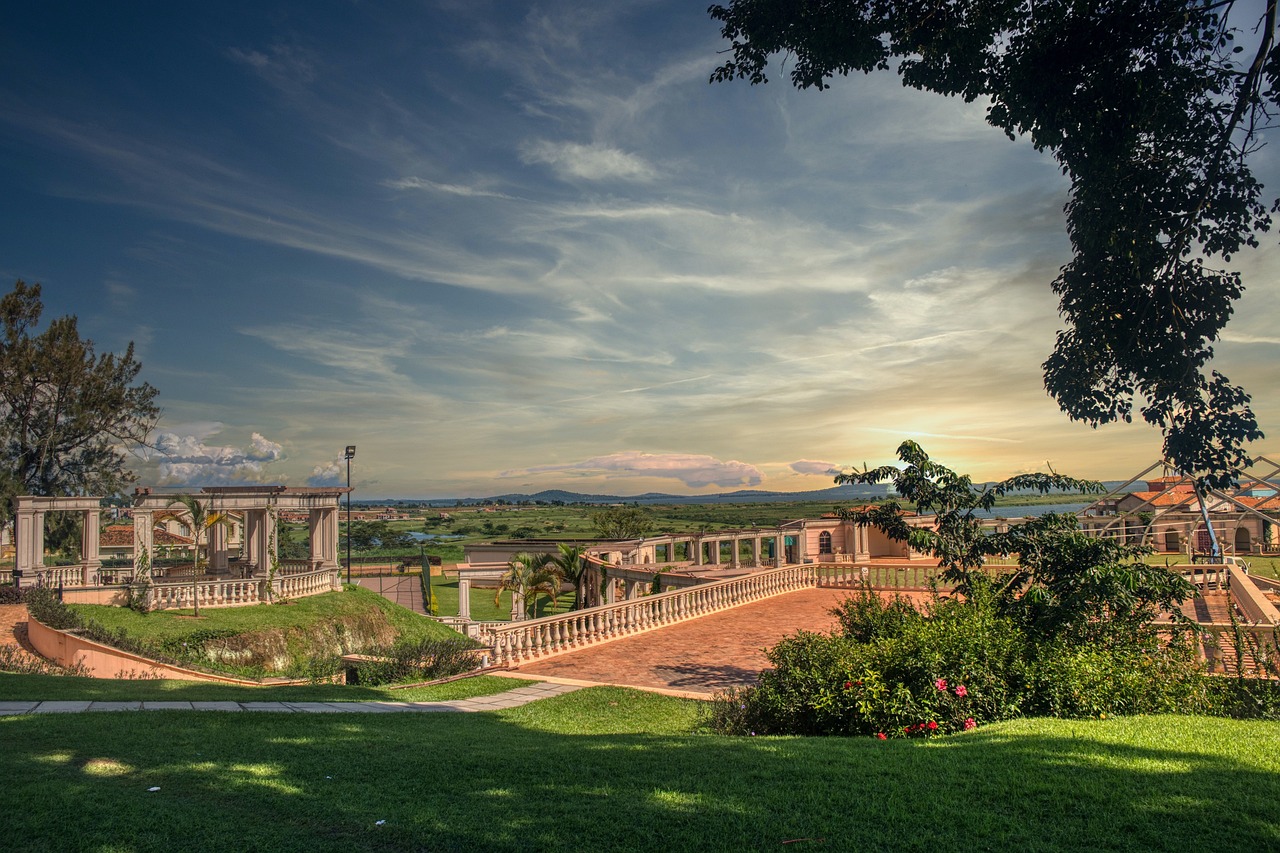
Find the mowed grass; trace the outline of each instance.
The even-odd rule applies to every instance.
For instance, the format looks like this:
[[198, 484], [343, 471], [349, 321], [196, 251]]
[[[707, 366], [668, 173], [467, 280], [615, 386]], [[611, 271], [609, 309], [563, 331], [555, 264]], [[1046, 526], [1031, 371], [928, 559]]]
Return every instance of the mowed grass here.
[[527, 685], [529, 681], [497, 676], [477, 676], [436, 685], [396, 689], [338, 684], [305, 684], [262, 687], [181, 680], [125, 680], [0, 673], [0, 701], [272, 701], [295, 702], [313, 701], [328, 702], [364, 701], [442, 701], [494, 694]]
[[31, 716], [0, 718], [0, 770], [10, 782], [2, 819], [8, 840], [25, 850], [618, 850], [1039, 850], [1260, 851], [1280, 846], [1280, 724], [1186, 717], [1135, 718], [1098, 721], [1027, 720], [1001, 724], [934, 741], [815, 738], [726, 738], [697, 733], [698, 703], [615, 688], [593, 688], [500, 712], [469, 714], [290, 715], [157, 712]]
[[402, 637], [414, 638], [458, 636], [453, 630], [402, 607], [371, 591], [347, 584], [343, 590], [293, 600], [279, 604], [260, 604], [243, 607], [203, 608], [197, 620], [191, 610], [166, 610], [140, 614], [127, 608], [98, 605], [70, 605], [77, 612], [111, 630], [124, 629], [130, 636], [153, 643], [180, 639], [195, 632], [230, 631], [241, 633], [275, 629], [303, 628], [317, 623], [332, 622], [355, 616], [372, 608], [383, 612]]

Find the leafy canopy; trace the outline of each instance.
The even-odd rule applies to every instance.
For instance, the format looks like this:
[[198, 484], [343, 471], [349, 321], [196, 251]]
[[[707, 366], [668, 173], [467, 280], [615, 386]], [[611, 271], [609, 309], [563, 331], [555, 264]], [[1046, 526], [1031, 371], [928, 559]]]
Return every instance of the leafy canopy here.
[[[1101, 493], [1101, 484], [1054, 473], [1021, 474], [996, 483], [978, 485], [934, 460], [914, 441], [906, 441], [897, 449], [902, 466], [887, 466], [836, 476], [837, 484], [892, 482], [896, 491], [923, 515], [933, 514], [931, 527], [912, 526], [896, 500], [868, 509], [841, 509], [837, 514], [857, 524], [877, 527], [889, 537], [937, 558], [943, 575], [964, 596], [989, 600], [1000, 614], [1015, 618], [1035, 636], [1093, 639], [1146, 627], [1160, 612], [1177, 612], [1177, 605], [1195, 592], [1189, 583], [1166, 568], [1146, 565], [1140, 558], [1149, 550], [1113, 539], [1093, 537], [1080, 530], [1074, 515], [1049, 514], [991, 533], [978, 512], [993, 509], [997, 497], [1019, 491]], [[1007, 569], [984, 569], [988, 557], [1017, 555], [1017, 565]]]
[[612, 506], [605, 509], [593, 512], [589, 516], [599, 538], [623, 540], [644, 537], [653, 527], [654, 521], [651, 513], [646, 509], [640, 507], [620, 506]]
[[17, 281], [14, 290], [0, 299], [0, 506], [0, 522], [8, 519], [14, 495], [60, 496], [116, 494], [136, 478], [127, 466], [127, 449], [144, 443], [159, 416], [152, 385], [135, 382], [142, 366], [135, 358], [131, 342], [123, 355], [96, 353], [93, 342], [80, 337], [74, 315], [54, 319], [43, 332], [37, 332], [43, 310], [40, 286]]
[[1246, 463], [1245, 443], [1262, 437], [1245, 391], [1208, 367], [1216, 341], [1244, 287], [1240, 275], [1224, 266], [1272, 222], [1248, 162], [1280, 96], [1280, 54], [1275, 50], [1276, 0], [1266, 0], [1260, 20], [1236, 21], [1234, 0], [787, 0], [733, 0], [708, 10], [730, 44], [729, 57], [711, 76], [712, 82], [742, 79], [764, 84], [770, 56], [783, 54], [795, 87], [825, 89], [834, 75], [893, 69], [909, 87], [986, 102], [988, 122], [1010, 137], [1028, 136], [1037, 149], [1050, 151], [1072, 183], [1065, 219], [1074, 254], [1052, 284], [1066, 325], [1044, 365], [1045, 387], [1070, 417], [1093, 425], [1131, 420], [1134, 407], [1165, 435], [1166, 459], [1215, 487], [1231, 482], [1230, 469]]

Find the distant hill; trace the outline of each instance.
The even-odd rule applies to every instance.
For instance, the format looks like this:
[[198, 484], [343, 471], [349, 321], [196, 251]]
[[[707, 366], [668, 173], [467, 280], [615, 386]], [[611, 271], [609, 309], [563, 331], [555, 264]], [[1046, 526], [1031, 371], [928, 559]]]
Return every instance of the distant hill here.
[[636, 495], [609, 495], [578, 493], [561, 490], [545, 490], [533, 494], [509, 493], [480, 498], [436, 499], [425, 501], [403, 501], [438, 506], [485, 504], [501, 500], [511, 503], [526, 501], [552, 503], [601, 505], [616, 504], [638, 504], [642, 505], [744, 503], [868, 500], [890, 495], [889, 487], [881, 485], [850, 485], [803, 492], [783, 492], [759, 490], [741, 490], [732, 492], [706, 495], [679, 495], [653, 492]]
[[[892, 495], [890, 487], [883, 485], [844, 485], [817, 490], [790, 492], [759, 490], [745, 490], [705, 495], [678, 495], [652, 492], [636, 495], [609, 495], [581, 493], [555, 489], [530, 494], [520, 493], [509, 493], [480, 498], [456, 498], [423, 500], [405, 499], [393, 502], [440, 507], [466, 505], [489, 504], [499, 500], [509, 503], [532, 502], [597, 505], [622, 504], [656, 505], [721, 504], [736, 504], [829, 501], [839, 503], [874, 500]], [[1106, 489], [1111, 490], [1120, 485], [1122, 481], [1110, 481], [1103, 484]], [[388, 501], [357, 502], [377, 505]], [[1033, 490], [1021, 493], [1031, 495]]]

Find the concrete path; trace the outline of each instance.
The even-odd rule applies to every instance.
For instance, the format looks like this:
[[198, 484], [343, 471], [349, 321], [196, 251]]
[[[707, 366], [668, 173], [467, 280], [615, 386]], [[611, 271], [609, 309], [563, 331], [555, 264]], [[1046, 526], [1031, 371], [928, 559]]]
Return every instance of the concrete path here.
[[470, 712], [500, 710], [519, 706], [537, 700], [578, 690], [578, 685], [538, 682], [493, 695], [436, 702], [396, 702], [390, 701], [342, 702], [122, 701], [0, 701], [0, 715], [95, 712], [178, 710], [241, 712], [314, 713], [391, 713]]
[[422, 581], [419, 575], [399, 575], [397, 576], [354, 577], [353, 582], [362, 587], [379, 594], [393, 602], [422, 615], [426, 615], [423, 599]]

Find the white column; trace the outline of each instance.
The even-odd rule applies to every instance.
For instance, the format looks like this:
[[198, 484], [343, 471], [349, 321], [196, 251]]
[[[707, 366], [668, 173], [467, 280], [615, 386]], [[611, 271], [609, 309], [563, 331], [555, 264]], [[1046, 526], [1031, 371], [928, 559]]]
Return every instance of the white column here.
[[700, 566], [704, 565], [704, 543], [701, 536], [690, 540], [690, 546], [693, 551], [693, 562], [695, 566]]
[[520, 621], [526, 618], [524, 603], [524, 596], [514, 591], [512, 593], [512, 604], [510, 618], [513, 621]]
[[762, 564], [762, 537], [758, 535], [752, 539], [752, 549], [753, 565], [759, 568]]
[[464, 578], [460, 577], [458, 583], [459, 610], [458, 615], [461, 619], [471, 619], [470, 602], [470, 592], [471, 582], [469, 578]]
[[227, 558], [227, 529], [221, 525], [212, 525], [206, 532], [206, 542], [208, 553], [210, 572], [217, 574], [225, 573], [228, 569]]
[[732, 568], [736, 569], [740, 568], [740, 550], [741, 540], [736, 535], [730, 539], [731, 545], [731, 558], [730, 563]]
[[80, 557], [83, 568], [82, 583], [89, 586], [93, 581], [93, 576], [101, 569], [100, 548], [100, 511], [95, 509], [82, 511], [82, 533]]
[[[134, 510], [133, 517], [134, 565], [134, 580], [150, 580], [149, 574], [154, 573], [153, 565], [154, 561], [154, 522], [152, 512], [148, 510]], [[137, 571], [140, 559], [143, 553], [147, 554], [148, 576], [144, 578], [138, 577]]]
[[43, 566], [44, 548], [44, 512], [40, 511], [20, 509], [17, 514], [15, 526], [15, 568], [21, 575], [20, 585], [34, 585]]

